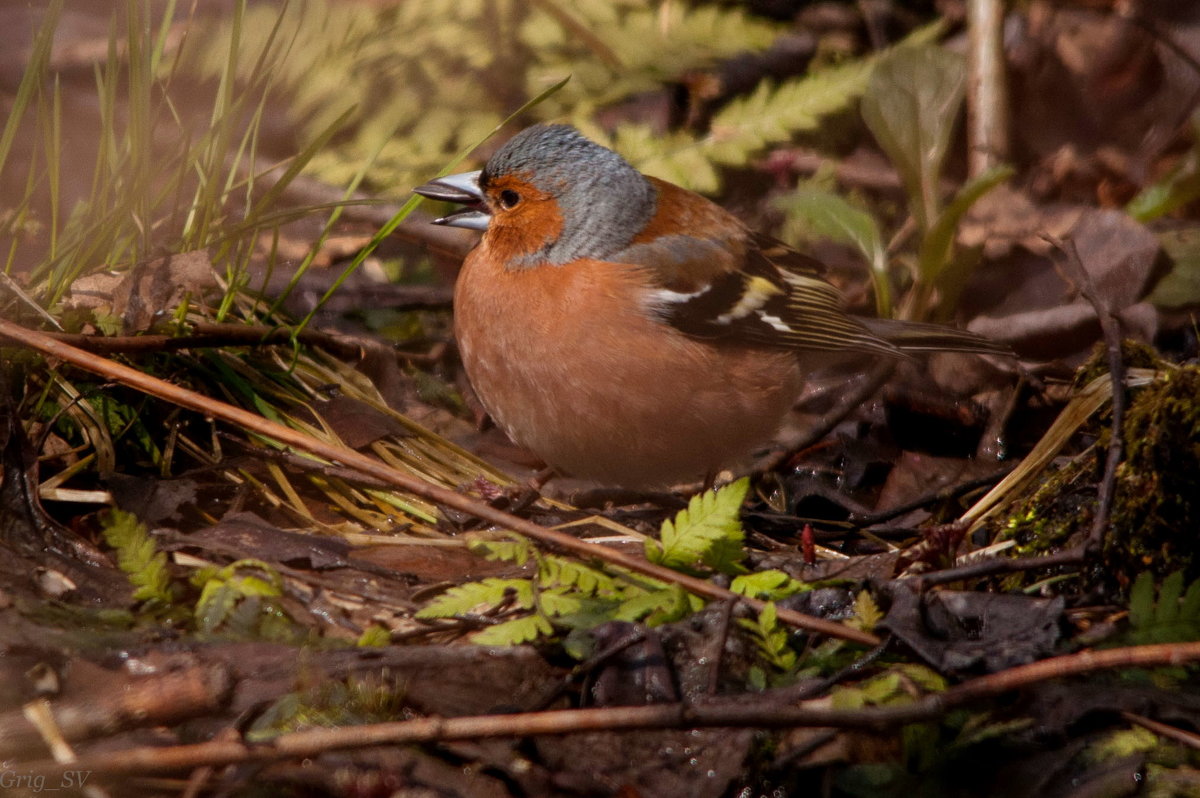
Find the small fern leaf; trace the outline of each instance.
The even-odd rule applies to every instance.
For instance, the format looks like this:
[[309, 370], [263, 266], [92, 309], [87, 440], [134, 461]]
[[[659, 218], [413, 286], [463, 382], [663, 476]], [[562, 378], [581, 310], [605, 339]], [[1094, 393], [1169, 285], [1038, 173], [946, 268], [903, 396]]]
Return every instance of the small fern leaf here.
[[1172, 643], [1200, 640], [1200, 579], [1186, 586], [1183, 571], [1177, 571], [1164, 578], [1156, 599], [1153, 576], [1149, 571], [1139, 574], [1131, 590], [1129, 618], [1131, 628], [1128, 635], [1129, 642], [1136, 644]]
[[715, 539], [709, 549], [702, 557], [702, 561], [705, 566], [717, 572], [731, 576], [745, 574], [749, 570], [741, 563], [746, 555], [743, 544], [743, 536], [739, 519], [738, 526], [738, 534], [734, 536], [726, 536]]
[[1165, 578], [1160, 589], [1154, 619], [1157, 624], [1163, 625], [1175, 623], [1180, 619], [1180, 600], [1183, 594], [1184, 580], [1184, 575], [1182, 571], [1175, 571]]
[[147, 528], [134, 514], [113, 508], [106, 516], [102, 532], [107, 543], [116, 550], [118, 566], [128, 577], [134, 588], [133, 598], [137, 601], [171, 604], [173, 597], [166, 553], [158, 552]]
[[211, 633], [223, 624], [232, 615], [233, 611], [241, 597], [236, 589], [226, 582], [219, 580], [212, 580], [205, 586], [195, 607], [194, 614], [200, 632]]
[[549, 556], [543, 558], [540, 563], [539, 578], [543, 585], [553, 586], [574, 587], [583, 595], [593, 596], [599, 593], [612, 594], [617, 592], [616, 582], [608, 575], [598, 569], [579, 562], [560, 557]]
[[553, 625], [543, 616], [535, 614], [502, 622], [470, 635], [471, 642], [479, 645], [502, 646], [512, 646], [534, 641], [542, 637], [551, 637], [554, 633]]
[[868, 591], [863, 589], [856, 597], [853, 603], [854, 615], [848, 624], [864, 632], [872, 632], [884, 618], [884, 614]]
[[1136, 578], [1130, 592], [1129, 620], [1134, 629], [1150, 625], [1153, 620], [1155, 597], [1155, 586], [1153, 574], [1149, 570], [1139, 574]]
[[537, 605], [540, 611], [550, 617], [557, 617], [576, 614], [584, 611], [588, 601], [587, 597], [582, 594], [567, 587], [539, 591], [537, 598]]
[[644, 620], [653, 623], [659, 623], [686, 615], [691, 606], [686, 592], [676, 585], [670, 585], [666, 589], [637, 594], [622, 602], [613, 613], [613, 619], [632, 622]]
[[467, 583], [450, 589], [432, 601], [416, 613], [415, 617], [423, 619], [451, 617], [483, 611], [499, 607], [511, 596], [516, 607], [529, 608], [533, 606], [533, 588], [529, 579], [511, 579], [489, 578], [480, 581]]
[[770, 601], [776, 601], [798, 593], [811, 589], [809, 585], [794, 579], [781, 570], [771, 569], [736, 577], [731, 581], [730, 588], [733, 592], [750, 597]]
[[520, 565], [524, 565], [531, 557], [531, 545], [528, 540], [521, 538], [506, 540], [470, 540], [468, 547], [471, 552], [484, 557], [492, 561], [505, 561]]
[[[739, 552], [744, 538], [739, 516], [740, 507], [749, 487], [749, 478], [743, 478], [716, 491], [705, 492], [692, 497], [687, 508], [679, 512], [674, 520], [665, 521], [660, 532], [661, 543], [650, 540], [646, 541], [646, 557], [652, 561], [667, 567], [678, 569], [690, 567], [717, 551], [718, 545], [737, 545]], [[727, 560], [729, 556], [726, 550], [721, 556]]]
[[1200, 617], [1200, 578], [1189, 585], [1187, 590], [1184, 595], [1180, 607], [1180, 616], [1184, 618], [1196, 618]]
[[739, 619], [738, 624], [748, 632], [753, 639], [761, 660], [781, 671], [791, 671], [795, 666], [798, 659], [796, 652], [790, 647], [788, 631], [778, 623], [776, 607], [774, 603], [767, 603], [756, 619]]

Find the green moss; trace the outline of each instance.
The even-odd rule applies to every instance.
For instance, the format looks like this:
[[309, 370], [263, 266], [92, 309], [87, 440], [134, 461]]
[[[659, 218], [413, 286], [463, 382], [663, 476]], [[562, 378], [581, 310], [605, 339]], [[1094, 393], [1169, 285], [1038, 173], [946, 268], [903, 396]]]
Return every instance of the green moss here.
[[1191, 580], [1200, 575], [1196, 528], [1200, 506], [1200, 368], [1194, 365], [1166, 371], [1155, 383], [1138, 392], [1130, 405], [1124, 426], [1125, 458], [1119, 469], [1112, 521], [1104, 549], [1107, 570], [1125, 586], [1135, 574], [1148, 568], [1160, 576], [1181, 569]]
[[402, 681], [394, 676], [385, 668], [376, 673], [350, 677], [343, 681], [328, 681], [322, 680], [281, 697], [256, 720], [248, 734], [250, 739], [256, 741], [268, 740], [279, 734], [310, 729], [384, 722], [397, 719], [404, 711], [405, 688]]
[[1017, 544], [1017, 552], [1023, 556], [1039, 555], [1070, 545], [1077, 534], [1090, 529], [1095, 508], [1094, 479], [1096, 460], [1095, 450], [1091, 450], [1044, 478], [1039, 487], [1019, 504], [1016, 510], [999, 526], [997, 540], [1014, 539]]
[[[1143, 343], [1127, 339], [1122, 341], [1122, 360], [1127, 368], [1165, 369], [1170, 366], [1159, 355], [1153, 347]], [[1109, 368], [1105, 343], [1101, 341], [1096, 344], [1090, 357], [1076, 372], [1073, 382], [1073, 388], [1078, 391], [1098, 377], [1108, 374]]]
[[[1125, 590], [1140, 572], [1150, 570], [1160, 577], [1174, 571], [1183, 571], [1190, 580], [1200, 577], [1196, 529], [1200, 514], [1200, 366], [1166, 367], [1150, 348], [1129, 344], [1124, 351], [1130, 367], [1156, 366], [1162, 375], [1152, 384], [1131, 393], [1123, 431], [1125, 453], [1118, 471], [1111, 521], [1105, 534], [1101, 578]], [[1098, 444], [1055, 472], [1045, 476], [1035, 490], [1016, 502], [1007, 517], [991, 525], [994, 539], [1015, 539], [1021, 555], [1037, 555], [1079, 544], [1091, 530], [1096, 509], [1097, 487], [1103, 475], [1105, 448], [1110, 434], [1105, 413], [1092, 420], [1090, 432]], [[1078, 373], [1074, 384], [1083, 386], [1103, 373], [1103, 351], [1099, 351]]]

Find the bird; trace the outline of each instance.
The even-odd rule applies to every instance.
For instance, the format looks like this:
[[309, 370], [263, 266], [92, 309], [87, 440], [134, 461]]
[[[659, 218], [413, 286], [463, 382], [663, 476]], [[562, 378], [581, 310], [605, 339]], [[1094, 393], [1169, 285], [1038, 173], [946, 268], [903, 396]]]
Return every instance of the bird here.
[[482, 231], [482, 238], [464, 259], [453, 293], [453, 328], [464, 370], [482, 406], [508, 436], [563, 474], [606, 485], [649, 491], [708, 477], [739, 463], [776, 433], [802, 389], [811, 352], [855, 353], [905, 359], [911, 352], [948, 350], [1003, 355], [1003, 345], [948, 326], [848, 316], [839, 291], [824, 279], [821, 262], [750, 228], [730, 212], [699, 194], [640, 172], [623, 157], [564, 124], [536, 124], [518, 133], [492, 154], [481, 170], [435, 178], [413, 190], [421, 196], [465, 206], [433, 223]]

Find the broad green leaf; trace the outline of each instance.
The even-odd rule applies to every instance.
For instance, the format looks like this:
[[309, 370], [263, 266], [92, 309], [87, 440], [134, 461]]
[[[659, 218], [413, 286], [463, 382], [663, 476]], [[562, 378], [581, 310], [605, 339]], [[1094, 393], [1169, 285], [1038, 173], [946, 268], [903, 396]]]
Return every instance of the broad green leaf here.
[[1154, 287], [1147, 297], [1154, 305], [1166, 308], [1180, 308], [1200, 303], [1200, 227], [1190, 226], [1159, 233], [1159, 240], [1171, 264], [1170, 269]]
[[1191, 119], [1193, 147], [1167, 175], [1145, 188], [1127, 204], [1126, 210], [1132, 217], [1141, 222], [1152, 221], [1170, 213], [1200, 197], [1200, 112], [1194, 112]]
[[861, 253], [869, 265], [876, 298], [876, 312], [880, 317], [890, 318], [892, 314], [891, 289], [886, 249], [878, 223], [871, 214], [855, 206], [838, 194], [811, 186], [806, 186], [774, 202], [775, 206], [785, 212], [784, 234], [791, 242], [799, 238], [821, 237], [853, 246]]
[[371, 625], [365, 629], [356, 642], [355, 645], [359, 647], [382, 647], [387, 646], [390, 642], [390, 632], [385, 628], [378, 625]]
[[864, 682], [861, 686], [863, 698], [867, 704], [874, 705], [886, 704], [904, 692], [904, 685], [898, 672], [887, 672]]
[[229, 617], [241, 596], [232, 586], [225, 582], [214, 581], [206, 585], [200, 599], [197, 603], [194, 612], [197, 626], [200, 631], [208, 633], [217, 629]]
[[1113, 732], [1088, 746], [1087, 753], [1088, 760], [1100, 764], [1108, 764], [1115, 760], [1150, 752], [1162, 744], [1155, 733], [1140, 726], [1134, 726], [1130, 728]]
[[909, 197], [913, 213], [921, 230], [928, 230], [938, 215], [938, 179], [964, 94], [965, 78], [965, 62], [963, 57], [937, 46], [900, 47], [883, 58], [872, 73], [861, 104], [863, 117], [876, 139], [899, 171]]

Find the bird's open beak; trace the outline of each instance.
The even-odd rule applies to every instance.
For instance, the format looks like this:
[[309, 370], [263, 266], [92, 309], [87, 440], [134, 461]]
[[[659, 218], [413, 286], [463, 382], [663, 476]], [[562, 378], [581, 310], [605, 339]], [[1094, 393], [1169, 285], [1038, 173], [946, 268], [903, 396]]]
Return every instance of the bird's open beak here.
[[435, 224], [485, 231], [491, 218], [482, 202], [483, 195], [478, 183], [481, 172], [477, 171], [450, 175], [437, 178], [414, 189], [414, 192], [430, 199], [457, 203], [465, 205], [464, 209], [434, 220]]

